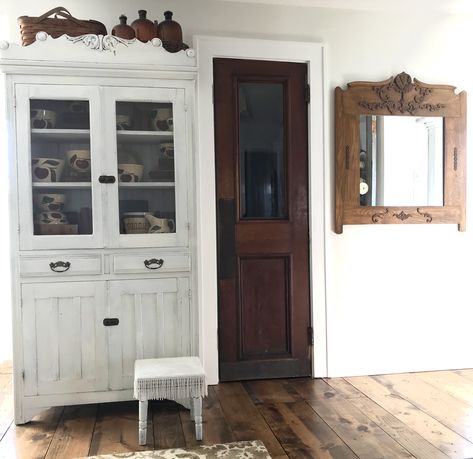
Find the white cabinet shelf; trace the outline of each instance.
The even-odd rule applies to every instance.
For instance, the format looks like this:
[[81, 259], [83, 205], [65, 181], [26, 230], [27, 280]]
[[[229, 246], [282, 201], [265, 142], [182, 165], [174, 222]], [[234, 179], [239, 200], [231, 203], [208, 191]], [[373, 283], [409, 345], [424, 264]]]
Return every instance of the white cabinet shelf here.
[[31, 129], [31, 139], [34, 141], [64, 142], [82, 142], [80, 141], [88, 142], [90, 137], [90, 130], [82, 129]]
[[126, 143], [151, 144], [169, 142], [173, 141], [173, 132], [169, 131], [123, 131], [117, 131], [117, 141], [120, 143]]
[[73, 190], [74, 189], [78, 189], [91, 188], [92, 185], [91, 182], [33, 182], [32, 184], [33, 188], [42, 189], [69, 189]]
[[165, 188], [174, 188], [175, 186], [175, 182], [133, 182], [129, 183], [125, 182], [118, 183], [120, 188], [141, 189]]

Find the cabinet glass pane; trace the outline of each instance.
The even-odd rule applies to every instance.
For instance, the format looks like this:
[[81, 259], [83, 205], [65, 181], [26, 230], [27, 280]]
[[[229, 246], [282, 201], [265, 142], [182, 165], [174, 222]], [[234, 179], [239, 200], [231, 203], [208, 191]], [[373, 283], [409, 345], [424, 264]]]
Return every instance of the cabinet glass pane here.
[[116, 103], [117, 152], [119, 198], [120, 234], [171, 233], [176, 232], [175, 173], [173, 130], [173, 107], [171, 103], [137, 102], [127, 102], [121, 101]]
[[31, 151], [31, 164], [34, 235], [64, 235], [93, 234], [92, 213], [91, 163], [90, 140], [89, 102], [85, 100], [59, 100], [31, 99], [30, 104]]
[[239, 83], [239, 126], [240, 160], [240, 218], [256, 218], [260, 219], [277, 218], [283, 218], [287, 216], [286, 194], [286, 179], [284, 117], [284, 87], [282, 83]]

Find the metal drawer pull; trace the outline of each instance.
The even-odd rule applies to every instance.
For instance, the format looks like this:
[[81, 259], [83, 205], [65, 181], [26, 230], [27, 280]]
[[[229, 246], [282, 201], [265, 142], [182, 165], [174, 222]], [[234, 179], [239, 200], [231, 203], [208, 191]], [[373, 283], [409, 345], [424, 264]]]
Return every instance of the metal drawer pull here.
[[69, 270], [71, 263], [69, 262], [58, 261], [56, 262], [51, 262], [49, 265], [51, 270], [58, 273], [61, 273]]
[[119, 319], [117, 318], [104, 318], [103, 323], [104, 326], [117, 326], [119, 323]]
[[163, 259], [159, 259], [153, 258], [154, 259], [144, 260], [144, 264], [147, 269], [151, 269], [154, 270], [158, 269], [162, 267], [164, 263], [164, 261]]
[[101, 175], [100, 177], [99, 175], [99, 182], [105, 184], [111, 184], [115, 183], [116, 179], [114, 176], [105, 175]]

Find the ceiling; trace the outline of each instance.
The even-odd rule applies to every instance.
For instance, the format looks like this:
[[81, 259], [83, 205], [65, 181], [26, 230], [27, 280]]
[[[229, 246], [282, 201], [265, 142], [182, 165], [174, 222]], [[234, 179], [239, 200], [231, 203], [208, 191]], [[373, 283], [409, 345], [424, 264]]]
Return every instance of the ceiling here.
[[320, 8], [329, 8], [351, 10], [370, 10], [377, 11], [381, 10], [390, 11], [408, 12], [413, 10], [426, 11], [435, 11], [449, 13], [473, 13], [473, 0], [219, 0], [222, 1], [268, 4], [292, 6], [298, 6]]

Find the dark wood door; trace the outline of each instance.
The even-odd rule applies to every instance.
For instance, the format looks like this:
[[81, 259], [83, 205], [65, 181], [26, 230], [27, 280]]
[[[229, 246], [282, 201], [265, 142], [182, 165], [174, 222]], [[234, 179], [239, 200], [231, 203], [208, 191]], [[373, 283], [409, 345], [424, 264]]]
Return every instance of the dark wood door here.
[[308, 126], [306, 91], [307, 69], [305, 64], [231, 59], [214, 59], [214, 92], [217, 192], [219, 311], [219, 347], [220, 377], [221, 381], [268, 378], [306, 376], [311, 374], [311, 341], [309, 291], [308, 186]]

